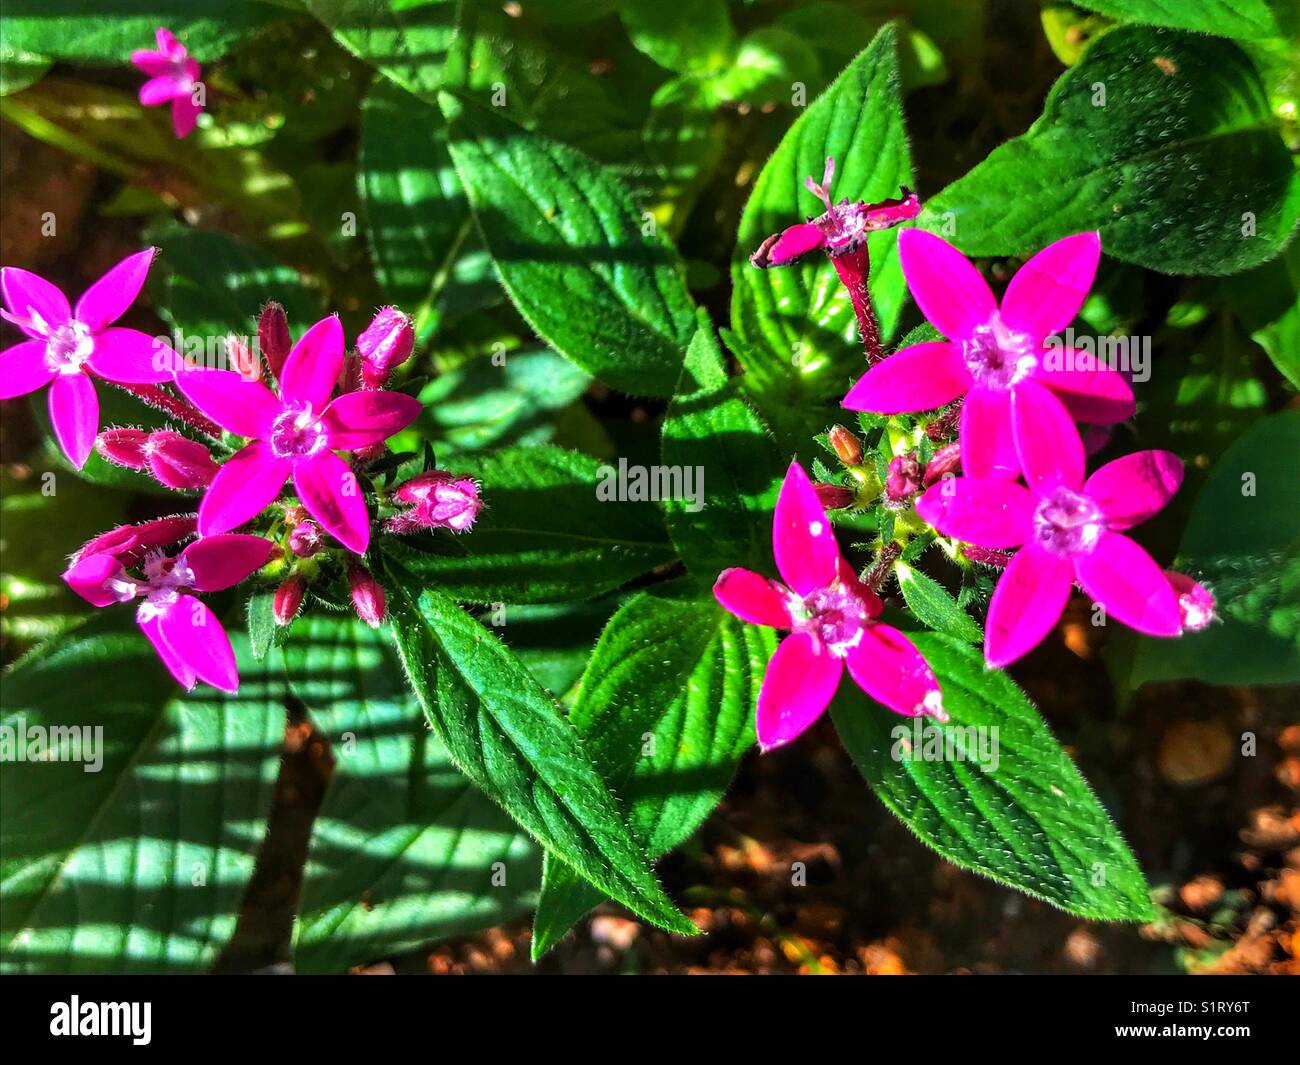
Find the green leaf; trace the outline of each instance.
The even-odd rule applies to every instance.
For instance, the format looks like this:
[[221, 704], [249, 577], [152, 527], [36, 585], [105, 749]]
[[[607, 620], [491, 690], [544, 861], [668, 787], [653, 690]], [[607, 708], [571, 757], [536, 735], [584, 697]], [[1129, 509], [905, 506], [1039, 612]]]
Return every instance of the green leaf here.
[[450, 150], [485, 241], [509, 296], [538, 335], [576, 364], [615, 387], [635, 395], [671, 396], [680, 369], [682, 354], [693, 333], [694, 316], [681, 262], [673, 246], [639, 213], [623, 187], [594, 161], [568, 146], [526, 130], [489, 109], [444, 93], [440, 98], [451, 125]]
[[431, 101], [442, 85], [447, 54], [455, 34], [455, 22], [458, 5], [454, 0], [302, 0], [306, 9], [326, 26], [343, 47], [410, 92], [423, 95]]
[[6, 39], [0, 47], [0, 97], [19, 92], [40, 80], [53, 64], [52, 60], [43, 56], [12, 49]]
[[125, 609], [107, 612], [34, 652], [4, 678], [2, 746], [24, 726], [29, 744], [36, 729], [74, 729], [63, 755], [94, 751], [103, 761], [32, 760], [32, 748], [21, 762], [6, 749], [0, 785], [0, 874], [5, 902], [0, 920], [0, 959], [6, 972], [192, 972], [209, 968], [234, 931], [240, 903], [263, 836], [279, 762], [285, 716], [273, 680], [251, 661], [242, 633], [230, 632], [240, 667], [243, 694], [230, 697], [205, 686], [188, 695], [177, 688]]
[[246, 615], [250, 652], [257, 661], [263, 660], [274, 642], [278, 628], [274, 615], [275, 589], [260, 589], [251, 594], [246, 605]]
[[352, 619], [318, 615], [296, 621], [283, 650], [290, 686], [331, 744], [335, 766], [312, 831], [294, 936], [294, 958], [297, 971], [336, 972], [452, 936], [497, 924], [532, 908], [538, 884], [540, 857], [530, 839], [456, 769], [444, 747], [428, 729], [418, 703], [406, 685], [391, 640]]
[[682, 482], [696, 485], [696, 499], [676, 498], [664, 502], [668, 531], [690, 573], [710, 581], [725, 567], [742, 566], [758, 570], [771, 569], [771, 517], [780, 483], [782, 459], [773, 441], [726, 374], [725, 364], [708, 314], [701, 309], [697, 332], [688, 349], [678, 392], [669, 407], [663, 428], [663, 464], [683, 472]]
[[931, 629], [969, 643], [980, 643], [984, 639], [982, 630], [941, 585], [924, 573], [900, 560], [895, 566], [895, 572], [905, 601], [916, 618]]
[[453, 598], [475, 602], [533, 603], [591, 597], [614, 588], [672, 558], [657, 508], [649, 501], [602, 500], [605, 484], [615, 488], [616, 468], [579, 454], [553, 446], [505, 449], [492, 454], [460, 456], [454, 470], [479, 480], [486, 505], [471, 532], [461, 536], [393, 538], [389, 550], [403, 565]]
[[[761, 172], [741, 220], [733, 264], [732, 324], [740, 342], [735, 351], [748, 376], [748, 388], [762, 396], [763, 411], [773, 418], [807, 407], [807, 396], [822, 401], [841, 398], [851, 379], [866, 367], [850, 298], [826, 255], [814, 255], [791, 267], [759, 270], [747, 258], [770, 235], [799, 222], [822, 208], [802, 184], [808, 174], [820, 180], [827, 156], [835, 157], [834, 197], [875, 201], [897, 196], [901, 186], [914, 183], [903, 117], [894, 26], [887, 26], [795, 122]], [[872, 298], [885, 336], [893, 334], [905, 291], [892, 230], [870, 236]]]
[[1300, 388], [1300, 241], [1294, 239], [1281, 256], [1254, 270], [1224, 281], [1230, 305], [1240, 318], [1252, 337], [1266, 352], [1276, 367], [1296, 388]]
[[678, 4], [666, 5], [657, 0], [624, 0], [619, 6], [619, 14], [634, 45], [662, 66], [674, 72], [700, 74], [719, 69], [729, 62], [735, 47], [735, 35], [725, 0], [682, 0]]
[[726, 70], [709, 80], [706, 87], [718, 100], [730, 103], [744, 102], [754, 106], [788, 102], [796, 85], [819, 87], [824, 83], [821, 65], [815, 50], [797, 34], [775, 26], [766, 26], [749, 33], [740, 43], [735, 58]]
[[1222, 455], [1197, 498], [1174, 567], [1205, 584], [1215, 596], [1220, 622], [1172, 641], [1141, 638], [1133, 671], [1133, 684], [1189, 677], [1216, 684], [1283, 684], [1300, 682], [1300, 495], [1295, 474], [1295, 456], [1300, 453], [1300, 411], [1287, 410], [1260, 420]]
[[920, 224], [953, 233], [962, 250], [971, 255], [1028, 254], [1070, 233], [1098, 229], [1107, 255], [1169, 274], [1228, 274], [1247, 269], [1276, 256], [1293, 232], [1300, 209], [1300, 182], [1272, 115], [1261, 81], [1247, 55], [1232, 42], [1173, 31], [1123, 26], [1097, 38], [1078, 65], [1065, 72], [1048, 94], [1043, 113], [1025, 134], [1001, 146], [927, 205]]
[[[588, 664], [570, 720], [611, 788], [627, 805], [633, 837], [654, 859], [691, 836], [720, 800], [740, 760], [754, 741], [754, 708], [762, 676], [776, 643], [772, 631], [737, 621], [718, 606], [704, 584], [665, 588], [635, 596], [610, 620]], [[603, 897], [559, 861], [548, 855], [534, 929], [533, 954], [536, 959]]]
[[462, 772], [545, 847], [591, 883], [648, 920], [678, 934], [695, 934], [696, 928], [676, 910], [655, 879], [646, 856], [633, 837], [618, 806], [573, 728], [565, 721], [553, 699], [494, 636], [441, 592], [420, 588], [410, 573], [391, 563], [387, 567], [390, 617], [398, 650], [414, 692], [449, 755]]
[[1084, 917], [1102, 920], [1144, 921], [1154, 916], [1146, 883], [1127, 845], [1081, 775], [1039, 717], [1032, 704], [1005, 672], [987, 670], [980, 652], [944, 635], [910, 633], [938, 677], [952, 728], [984, 731], [955, 733], [951, 751], [944, 753], [943, 734], [937, 744], [926, 731], [939, 727], [928, 718], [901, 718], [845, 686], [830, 708], [837, 730], [858, 768], [884, 804], [922, 840], [952, 862]]
[[35, 53], [53, 58], [92, 63], [121, 64], [129, 60], [132, 50], [156, 48], [155, 31], [162, 24], [175, 33], [193, 57], [203, 62], [221, 56], [232, 44], [285, 14], [282, 8], [255, 0], [170, 0], [163, 6], [156, 0], [113, 0], [110, 11], [98, 5], [52, 4], [45, 0], [6, 0], [3, 30], [3, 48]]
[[1218, 0], [1180, 0], [1172, 4], [1165, 0], [1074, 0], [1078, 5], [1123, 22], [1133, 22], [1244, 39], [1254, 39], [1290, 36], [1300, 29], [1294, 0], [1232, 0], [1231, 4]]
[[377, 279], [389, 299], [413, 312], [422, 335], [434, 330], [445, 312], [478, 309], [501, 298], [489, 260], [474, 226], [464, 193], [447, 150], [445, 123], [436, 107], [387, 82], [377, 80], [363, 105], [357, 185], [365, 207], [366, 227]]

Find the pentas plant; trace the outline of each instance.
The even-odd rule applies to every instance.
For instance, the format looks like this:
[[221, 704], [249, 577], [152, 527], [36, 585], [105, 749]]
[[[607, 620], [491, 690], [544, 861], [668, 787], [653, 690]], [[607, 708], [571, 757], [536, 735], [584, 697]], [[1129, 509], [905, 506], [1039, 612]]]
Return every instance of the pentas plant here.
[[139, 102], [148, 108], [170, 104], [173, 128], [177, 138], [182, 139], [192, 132], [204, 108], [201, 101], [203, 92], [200, 66], [189, 54], [184, 45], [166, 28], [158, 28], [156, 32], [157, 50], [141, 49], [132, 52], [131, 62], [150, 78], [139, 89]]

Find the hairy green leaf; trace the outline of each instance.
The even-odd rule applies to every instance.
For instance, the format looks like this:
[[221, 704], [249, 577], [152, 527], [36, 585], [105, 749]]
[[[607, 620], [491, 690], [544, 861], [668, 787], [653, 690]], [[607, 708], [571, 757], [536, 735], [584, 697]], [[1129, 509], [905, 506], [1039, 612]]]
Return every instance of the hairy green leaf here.
[[905, 601], [917, 619], [932, 629], [969, 643], [979, 643], [984, 639], [981, 629], [948, 592], [937, 581], [905, 562], [899, 561], [895, 566], [895, 572]]

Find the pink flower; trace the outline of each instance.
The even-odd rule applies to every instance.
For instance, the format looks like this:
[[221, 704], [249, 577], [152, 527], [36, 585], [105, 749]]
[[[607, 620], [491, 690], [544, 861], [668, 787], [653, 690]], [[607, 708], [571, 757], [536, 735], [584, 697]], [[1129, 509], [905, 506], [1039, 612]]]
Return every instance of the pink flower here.
[[172, 122], [176, 138], [184, 138], [194, 129], [198, 116], [203, 110], [203, 104], [196, 102], [196, 89], [201, 87], [199, 63], [189, 57], [187, 50], [171, 32], [163, 28], [157, 28], [156, 35], [158, 50], [135, 50], [131, 56], [131, 62], [150, 78], [139, 90], [139, 102], [146, 107], [159, 106], [170, 102], [172, 106]]
[[281, 371], [279, 398], [261, 381], [248, 381], [235, 371], [208, 369], [179, 371], [175, 382], [188, 399], [227, 431], [254, 440], [221, 466], [199, 508], [199, 532], [206, 536], [234, 528], [256, 515], [275, 499], [290, 476], [305, 507], [324, 529], [355, 553], [365, 553], [370, 538], [369, 513], [355, 474], [333, 450], [351, 451], [381, 442], [413, 421], [421, 409], [417, 398], [385, 391], [350, 392], [330, 401], [344, 361], [344, 333], [337, 317], [324, 318], [309, 329], [290, 352]]
[[402, 534], [430, 528], [446, 528], [460, 533], [471, 528], [483, 506], [477, 483], [470, 478], [460, 477], [445, 471], [433, 470], [410, 479], [395, 490], [394, 496], [399, 502], [411, 504], [411, 508], [389, 519], [387, 527], [390, 532]]
[[899, 234], [900, 261], [911, 292], [923, 313], [949, 340], [913, 344], [872, 367], [850, 390], [842, 404], [851, 410], [890, 414], [936, 409], [965, 394], [958, 431], [964, 471], [972, 477], [1016, 477], [1026, 451], [1058, 447], [1057, 428], [1073, 418], [1092, 423], [1113, 423], [1131, 417], [1135, 404], [1125, 376], [1097, 361], [1091, 354], [1045, 343], [1074, 319], [1092, 283], [1101, 253], [1097, 232], [1077, 234], [1053, 243], [1032, 257], [1011, 279], [1000, 306], [977, 269], [949, 243], [932, 234], [911, 228]]
[[0, 352], [0, 399], [15, 398], [50, 384], [48, 408], [55, 435], [68, 460], [80, 470], [93, 448], [99, 422], [99, 403], [90, 374], [125, 384], [158, 384], [172, 378], [172, 352], [141, 331], [111, 326], [139, 295], [156, 250], [151, 248], [123, 259], [88, 288], [72, 309], [61, 290], [33, 273], [9, 266], [0, 270], [0, 289], [5, 307], [0, 316], [17, 326], [29, 339]]
[[199, 679], [226, 692], [236, 692], [239, 682], [234, 655], [228, 638], [219, 620], [201, 601], [185, 592], [213, 592], [234, 586], [265, 564], [274, 546], [264, 538], [242, 535], [220, 535], [198, 539], [172, 559], [155, 550], [144, 557], [140, 577], [129, 576], [122, 560], [109, 553], [82, 554], [62, 576], [72, 590], [97, 608], [142, 598], [136, 614], [137, 623], [177, 682], [189, 691]]
[[743, 621], [792, 631], [773, 654], [758, 698], [756, 722], [759, 744], [766, 751], [789, 742], [809, 728], [828, 706], [839, 685], [845, 665], [855, 682], [872, 698], [906, 717], [927, 714], [946, 721], [939, 685], [923, 657], [902, 632], [875, 622], [884, 606], [841, 557], [833, 530], [805, 472], [794, 462], [788, 470], [774, 511], [773, 542], [776, 564], [784, 584], [740, 567], [723, 571], [714, 586], [714, 594], [723, 607]]
[[1173, 453], [1152, 450], [1128, 455], [1103, 466], [1085, 481], [1081, 446], [1061, 450], [1069, 459], [1047, 474], [1032, 466], [1027, 472], [1028, 488], [1008, 480], [983, 477], [951, 478], [931, 487], [917, 503], [917, 512], [942, 533], [986, 549], [1002, 549], [1024, 545], [1010, 560], [993, 593], [987, 618], [985, 656], [989, 664], [999, 668], [1022, 656], [1041, 641], [1059, 619], [1074, 581], [1111, 616], [1134, 629], [1155, 636], [1176, 637], [1182, 630], [1177, 598], [1167, 577], [1142, 547], [1121, 532], [1156, 514], [1177, 490], [1182, 478], [1182, 463]]

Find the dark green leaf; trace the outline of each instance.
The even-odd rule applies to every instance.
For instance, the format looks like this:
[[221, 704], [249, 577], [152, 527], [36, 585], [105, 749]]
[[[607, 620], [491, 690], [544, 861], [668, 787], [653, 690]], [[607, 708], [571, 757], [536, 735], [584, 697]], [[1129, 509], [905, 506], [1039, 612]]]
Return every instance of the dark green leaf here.
[[666, 5], [657, 0], [625, 0], [619, 6], [619, 14], [634, 45], [662, 66], [677, 73], [706, 73], [727, 65], [735, 48], [735, 36], [725, 0], [685, 0], [675, 5]]
[[431, 100], [443, 83], [444, 66], [455, 31], [455, 21], [458, 4], [453, 0], [303, 0], [305, 8], [328, 28], [343, 47], [410, 92], [421, 94]]

